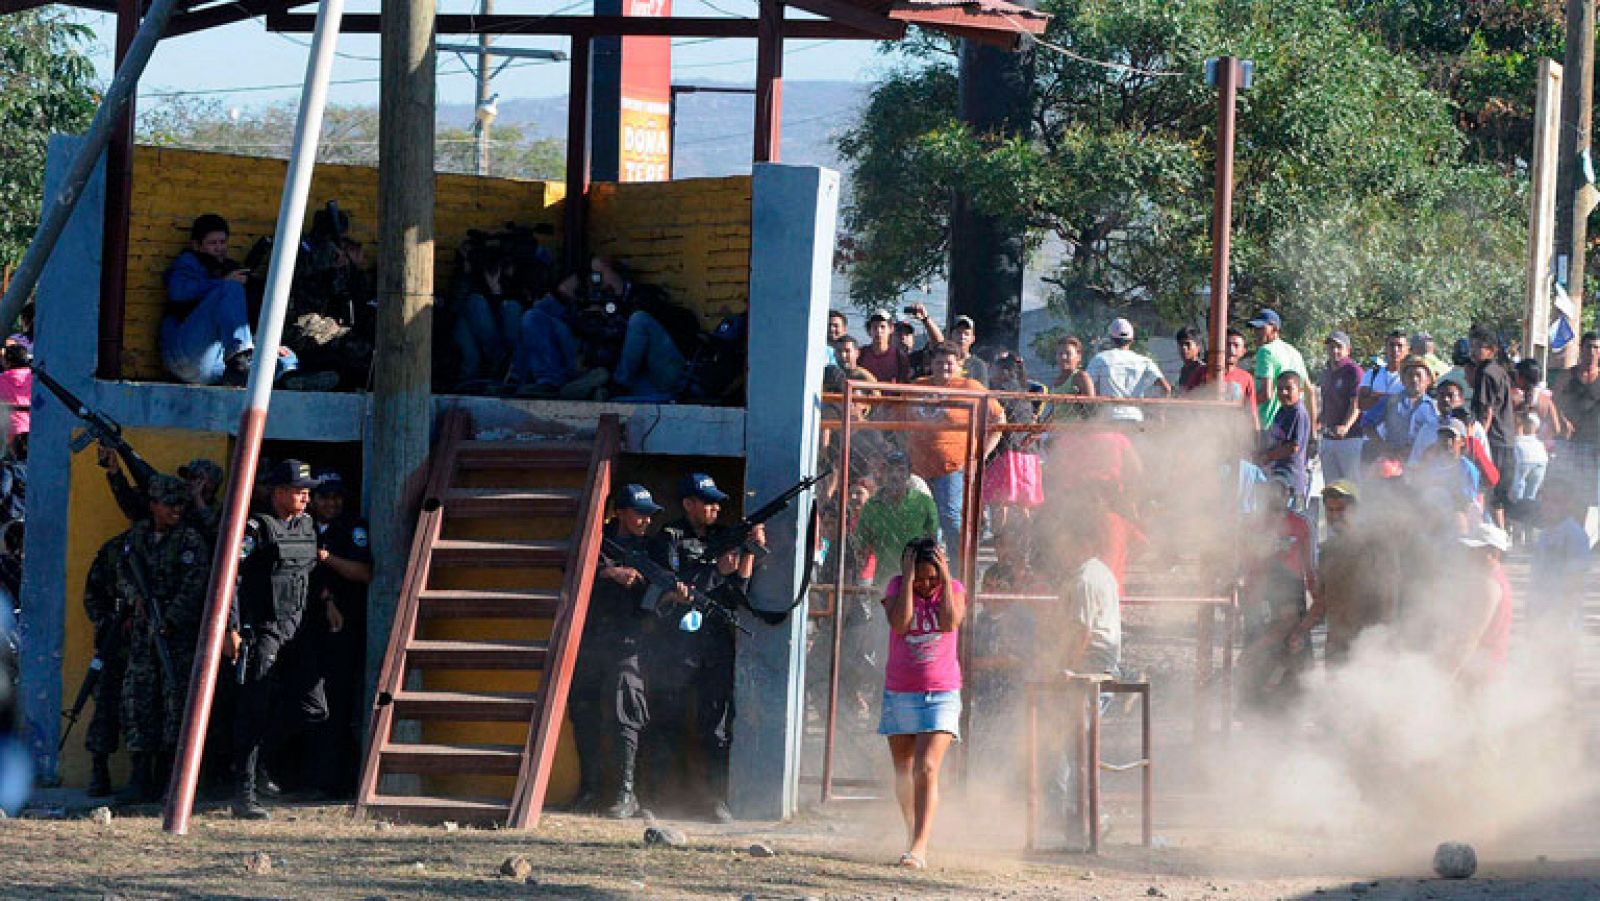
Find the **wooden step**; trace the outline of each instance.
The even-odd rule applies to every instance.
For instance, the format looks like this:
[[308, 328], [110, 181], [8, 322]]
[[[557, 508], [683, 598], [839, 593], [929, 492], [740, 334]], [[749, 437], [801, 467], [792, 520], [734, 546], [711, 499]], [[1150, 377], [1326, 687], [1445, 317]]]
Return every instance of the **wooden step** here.
[[583, 491], [575, 489], [454, 488], [444, 497], [444, 509], [447, 517], [557, 517], [568, 518], [576, 516]]
[[469, 440], [457, 444], [455, 461], [458, 470], [517, 470], [586, 469], [593, 453], [592, 444], [557, 441]]
[[394, 716], [400, 719], [453, 720], [479, 722], [531, 722], [538, 706], [535, 693], [504, 692], [429, 691], [405, 689], [393, 696]]
[[572, 543], [566, 540], [487, 540], [441, 539], [434, 543], [431, 562], [437, 566], [516, 567], [561, 567], [566, 563]]
[[491, 823], [505, 824], [509, 820], [510, 806], [507, 801], [490, 798], [462, 798], [427, 796], [394, 796], [375, 794], [365, 802], [366, 815], [378, 819], [397, 819], [413, 823], [436, 823], [446, 821], [486, 824]]
[[413, 639], [406, 647], [406, 659], [408, 667], [434, 670], [439, 669], [465, 669], [480, 670], [499, 669], [536, 670], [543, 669], [548, 643], [541, 641], [469, 640], [431, 640]]
[[381, 766], [385, 772], [424, 774], [477, 774], [516, 775], [520, 770], [523, 748], [515, 745], [386, 744], [381, 749]]
[[420, 593], [419, 615], [426, 618], [533, 618], [554, 616], [560, 605], [560, 593], [556, 591], [526, 591], [479, 589], [427, 589]]

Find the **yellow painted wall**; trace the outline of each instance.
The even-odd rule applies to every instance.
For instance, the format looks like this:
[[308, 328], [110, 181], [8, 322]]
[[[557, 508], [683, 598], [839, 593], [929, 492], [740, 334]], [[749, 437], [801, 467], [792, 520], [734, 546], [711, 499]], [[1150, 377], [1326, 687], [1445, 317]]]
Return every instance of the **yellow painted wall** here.
[[[111, 496], [103, 470], [96, 464], [96, 456], [92, 449], [73, 456], [70, 485], [69, 528], [66, 567], [66, 625], [63, 652], [63, 703], [71, 704], [93, 655], [93, 630], [83, 610], [83, 591], [88, 571], [101, 545], [130, 526]], [[229, 438], [225, 434], [180, 430], [152, 429], [129, 429], [124, 435], [156, 469], [170, 473], [193, 458], [208, 457], [225, 466], [228, 461]], [[89, 759], [82, 742], [94, 707], [90, 702], [61, 757], [62, 778], [67, 785], [86, 785], [89, 773]], [[119, 770], [116, 779], [124, 778]]]
[[[228, 218], [232, 230], [230, 248], [234, 259], [241, 259], [258, 237], [273, 234], [288, 163], [282, 160], [143, 146], [135, 152], [135, 175], [130, 222], [126, 324], [124, 332], [124, 374], [134, 380], [165, 380], [156, 341], [165, 297], [160, 277], [172, 259], [187, 246], [189, 225], [197, 215], [211, 211]], [[496, 229], [511, 220], [525, 225], [544, 223], [560, 226], [554, 205], [563, 192], [562, 186], [550, 183], [442, 174], [436, 176], [436, 285], [442, 291], [454, 269], [454, 253], [469, 229]], [[377, 265], [377, 169], [368, 167], [320, 165], [315, 169], [308, 205], [314, 211], [333, 199], [351, 216], [351, 236], [366, 245], [368, 267]]]
[[745, 310], [748, 305], [752, 180], [747, 176], [708, 179], [692, 179], [662, 183], [594, 184], [590, 191], [589, 232], [591, 252], [615, 258], [627, 265], [639, 280], [666, 287], [675, 300], [697, 311], [708, 329], [727, 315]]

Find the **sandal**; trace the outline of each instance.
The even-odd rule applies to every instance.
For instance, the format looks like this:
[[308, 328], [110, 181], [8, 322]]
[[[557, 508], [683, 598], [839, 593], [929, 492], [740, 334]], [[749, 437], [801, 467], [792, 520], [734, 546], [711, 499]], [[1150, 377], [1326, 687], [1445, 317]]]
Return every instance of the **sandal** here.
[[898, 866], [909, 869], [926, 869], [927, 865], [925, 859], [918, 855], [908, 852], [901, 855], [898, 862]]

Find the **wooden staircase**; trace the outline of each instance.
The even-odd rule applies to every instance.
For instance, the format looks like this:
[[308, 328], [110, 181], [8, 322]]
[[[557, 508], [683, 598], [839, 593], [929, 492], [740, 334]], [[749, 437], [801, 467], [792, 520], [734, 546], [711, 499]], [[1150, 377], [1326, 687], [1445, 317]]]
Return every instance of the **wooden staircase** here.
[[595, 571], [605, 501], [621, 437], [616, 416], [601, 417], [594, 444], [471, 440], [467, 414], [455, 409], [446, 415], [430, 464], [428, 483], [379, 681], [356, 807], [357, 816], [422, 822], [457, 821], [530, 828], [539, 825]]

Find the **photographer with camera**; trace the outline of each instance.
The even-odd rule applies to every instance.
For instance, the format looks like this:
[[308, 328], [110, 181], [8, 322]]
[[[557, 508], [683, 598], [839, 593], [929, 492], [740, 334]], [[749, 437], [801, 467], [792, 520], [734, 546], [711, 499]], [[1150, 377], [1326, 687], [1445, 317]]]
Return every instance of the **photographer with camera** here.
[[887, 738], [895, 772], [895, 790], [908, 835], [908, 849], [899, 859], [900, 867], [926, 869], [926, 853], [939, 800], [939, 769], [952, 742], [960, 738], [962, 680], [957, 647], [957, 632], [966, 614], [966, 592], [961, 582], [952, 577], [946, 555], [935, 540], [925, 538], [909, 542], [902, 552], [900, 574], [890, 581], [882, 601], [891, 631], [879, 732]]

